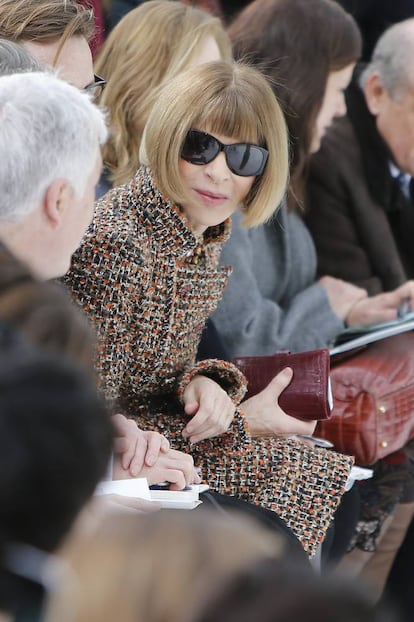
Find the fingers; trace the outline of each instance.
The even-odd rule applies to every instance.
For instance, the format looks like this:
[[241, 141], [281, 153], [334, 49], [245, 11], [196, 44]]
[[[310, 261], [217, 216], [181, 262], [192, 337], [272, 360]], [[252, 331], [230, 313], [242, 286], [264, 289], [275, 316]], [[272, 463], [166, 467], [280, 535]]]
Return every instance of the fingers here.
[[126, 436], [126, 431], [128, 428], [128, 422], [131, 420], [127, 419], [124, 415], [118, 413], [118, 414], [113, 415], [111, 420], [115, 428], [116, 436], [121, 437]]
[[136, 476], [142, 468], [147, 447], [147, 443], [144, 432], [138, 428], [137, 424], [132, 419], [128, 419], [119, 413], [111, 417], [115, 427], [116, 435], [114, 442], [114, 452], [122, 454], [121, 461], [123, 468], [131, 470], [131, 475]]
[[143, 467], [144, 463], [150, 466], [154, 465], [160, 453], [169, 451], [169, 442], [165, 437], [157, 432], [145, 431], [140, 430], [134, 421], [125, 417], [121, 414], [113, 415], [113, 421], [117, 435], [114, 441], [114, 449], [115, 453], [120, 454], [122, 467], [129, 470], [130, 474], [134, 477], [139, 475]]
[[280, 372], [279, 372], [265, 388], [264, 391], [268, 390], [274, 393], [275, 400], [277, 399], [290, 383], [293, 377], [293, 370], [289, 367], [287, 367]]
[[149, 484], [157, 484], [166, 481], [171, 484], [170, 488], [174, 490], [182, 490], [185, 486], [199, 481], [199, 477], [194, 467], [194, 462], [191, 456], [175, 450], [170, 450], [166, 453], [160, 455], [154, 467], [148, 467], [144, 466], [143, 473], [143, 477], [147, 478]]
[[122, 454], [128, 449], [129, 445], [129, 441], [127, 438], [123, 437], [116, 437], [114, 440], [113, 444], [114, 452], [117, 454]]
[[161, 451], [165, 453], [169, 451], [170, 447], [170, 444], [167, 438], [162, 435], [161, 436]]
[[205, 394], [200, 402], [200, 406], [196, 414], [187, 425], [183, 432], [183, 437], [189, 439], [191, 443], [195, 443], [205, 439], [220, 435], [226, 432], [233, 419], [235, 411], [235, 407], [226, 393], [218, 387], [219, 391]]
[[[146, 465], [153, 466], [158, 458], [163, 446], [166, 441], [166, 449], [163, 449], [163, 451], [168, 451], [169, 447], [169, 443], [167, 439], [160, 434], [156, 432], [146, 431], [144, 435], [147, 442], [146, 451], [144, 459]], [[131, 463], [134, 464], [135, 460]]]
[[187, 414], [193, 414], [191, 421], [187, 424], [183, 431], [183, 437], [193, 443], [222, 434], [227, 430], [234, 416], [235, 407], [227, 393], [213, 380], [202, 375], [198, 375], [193, 378], [186, 388], [184, 395], [184, 409]]

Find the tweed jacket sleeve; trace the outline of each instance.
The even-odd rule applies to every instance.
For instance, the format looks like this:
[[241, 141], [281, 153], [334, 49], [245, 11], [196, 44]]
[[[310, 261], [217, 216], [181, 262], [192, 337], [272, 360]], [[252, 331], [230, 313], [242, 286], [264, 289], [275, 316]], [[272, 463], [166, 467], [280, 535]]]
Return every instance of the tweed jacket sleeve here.
[[221, 361], [217, 359], [207, 359], [199, 362], [183, 374], [178, 385], [178, 395], [181, 400], [185, 389], [188, 383], [198, 374], [206, 376], [217, 382], [228, 394], [236, 405], [240, 404], [247, 390], [247, 382], [244, 376], [236, 366], [226, 361]]
[[73, 257], [71, 270], [65, 277], [65, 282], [69, 287], [75, 300], [87, 314], [98, 334], [98, 350], [96, 358], [96, 367], [99, 388], [108, 404], [113, 411], [116, 407], [124, 377], [127, 371], [130, 345], [130, 333], [127, 320], [129, 316], [128, 299], [125, 295], [123, 284], [112, 278], [114, 269], [113, 262], [113, 248], [118, 249], [120, 258], [122, 258], [122, 246], [115, 236], [94, 235], [90, 233], [85, 239], [82, 245]]

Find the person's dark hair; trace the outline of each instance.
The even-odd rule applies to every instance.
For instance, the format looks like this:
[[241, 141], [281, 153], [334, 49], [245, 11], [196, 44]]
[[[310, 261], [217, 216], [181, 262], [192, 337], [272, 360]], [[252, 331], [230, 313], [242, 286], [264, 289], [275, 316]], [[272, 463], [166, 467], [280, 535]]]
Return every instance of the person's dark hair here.
[[265, 622], [333, 622], [398, 622], [397, 614], [386, 605], [379, 607], [374, 606], [369, 590], [345, 579], [316, 575], [285, 560], [271, 559], [260, 561], [248, 569], [233, 575], [228, 581], [221, 584], [215, 595], [209, 594], [207, 601], [201, 604], [201, 613], [197, 616], [191, 622], [250, 622], [256, 619]]
[[309, 154], [316, 119], [322, 104], [328, 76], [330, 72], [342, 69], [357, 60], [361, 52], [361, 37], [354, 19], [332, 0], [255, 0], [240, 13], [229, 27], [235, 59], [245, 59], [262, 69], [269, 79], [285, 114], [289, 130], [292, 149], [291, 178], [291, 192], [301, 199], [304, 173]]
[[0, 76], [5, 75], [9, 75], [14, 73], [32, 71], [44, 71], [44, 67], [19, 45], [11, 41], [0, 39]]
[[97, 484], [105, 474], [112, 446], [113, 430], [109, 415], [97, 396], [94, 384], [61, 356], [56, 356], [39, 350], [1, 322], [0, 330], [0, 543], [17, 542], [27, 544], [47, 552], [54, 551], [67, 533], [78, 513], [92, 495]]
[[95, 27], [94, 22], [93, 10], [85, 8], [74, 0], [0, 0], [0, 37], [9, 40], [17, 42], [31, 41], [41, 43], [60, 41], [60, 45], [56, 57], [56, 61], [65, 42], [72, 36], [81, 36], [89, 41], [93, 37]]
[[50, 352], [66, 356], [89, 375], [93, 374], [93, 357], [95, 345], [95, 334], [87, 318], [70, 298], [65, 288], [61, 285], [49, 282], [40, 282], [36, 280], [25, 266], [14, 258], [5, 248], [0, 246], [0, 320], [17, 329], [31, 342]]

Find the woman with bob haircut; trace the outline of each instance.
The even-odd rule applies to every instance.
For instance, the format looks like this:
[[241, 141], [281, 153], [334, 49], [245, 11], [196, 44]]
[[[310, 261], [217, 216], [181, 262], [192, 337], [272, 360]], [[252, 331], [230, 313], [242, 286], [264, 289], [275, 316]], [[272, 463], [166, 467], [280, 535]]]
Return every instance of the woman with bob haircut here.
[[[248, 418], [237, 407], [245, 391], [245, 379], [231, 363], [215, 360], [194, 361], [203, 326], [222, 295], [230, 269], [218, 265], [219, 252], [229, 233], [229, 216], [241, 208], [246, 224], [252, 227], [269, 219], [285, 193], [288, 171], [288, 141], [283, 114], [265, 78], [256, 69], [240, 64], [220, 62], [203, 64], [179, 75], [166, 85], [150, 113], [141, 148], [142, 165], [129, 183], [113, 189], [97, 204], [94, 218], [65, 281], [97, 327], [99, 341], [97, 366], [101, 389], [109, 402], [142, 425], [166, 434], [174, 447], [191, 453], [201, 468], [203, 477], [215, 491], [236, 496], [279, 513], [311, 556], [322, 541], [344, 489], [352, 462], [350, 457], [314, 448], [292, 438], [270, 437], [259, 411]], [[290, 369], [281, 376], [280, 393], [292, 377]]]
[[106, 184], [101, 189], [106, 191], [113, 185], [119, 185], [128, 181], [132, 178], [139, 166], [139, 151], [144, 127], [151, 109], [157, 98], [157, 89], [169, 80], [193, 65], [216, 60], [231, 60], [231, 46], [230, 41], [219, 19], [193, 6], [185, 6], [182, 2], [166, 0], [149, 0], [127, 13], [109, 35], [101, 51], [96, 64], [96, 72], [108, 81], [100, 101], [109, 112], [111, 135], [103, 150], [103, 158], [106, 169]]

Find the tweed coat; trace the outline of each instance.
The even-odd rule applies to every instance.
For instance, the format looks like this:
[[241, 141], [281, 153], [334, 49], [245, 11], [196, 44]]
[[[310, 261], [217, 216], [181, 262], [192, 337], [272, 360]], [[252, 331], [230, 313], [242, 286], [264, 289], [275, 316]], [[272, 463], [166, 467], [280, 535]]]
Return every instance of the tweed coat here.
[[132, 181], [111, 191], [97, 204], [94, 220], [73, 260], [72, 268], [66, 280], [75, 298], [86, 311], [98, 329], [99, 347], [97, 366], [102, 391], [111, 404], [135, 419], [140, 427], [156, 429], [170, 438], [173, 447], [191, 453], [202, 470], [204, 479], [217, 491], [234, 495], [276, 511], [295, 533], [309, 554], [313, 554], [323, 539], [342, 494], [352, 463], [352, 458], [321, 449], [312, 449], [302, 442], [284, 438], [251, 439], [243, 412], [238, 410], [227, 433], [191, 446], [180, 434], [189, 418], [184, 415], [180, 398], [187, 383], [196, 373], [202, 373], [220, 382], [238, 405], [245, 390], [245, 379], [231, 363], [214, 360], [195, 363], [197, 346], [206, 320], [217, 304], [229, 274], [229, 268], [217, 265], [221, 246], [229, 232], [229, 222], [207, 229], [202, 245], [193, 234], [179, 208], [166, 200], [155, 187], [149, 171], [141, 167]]
[[320, 275], [328, 274], [366, 288], [371, 295], [392, 290], [410, 278], [414, 278], [414, 253], [412, 245], [414, 230], [414, 202], [406, 198], [391, 175], [389, 164], [391, 157], [376, 128], [374, 117], [369, 112], [362, 92], [357, 84], [353, 84], [347, 95], [348, 116], [336, 120], [323, 139], [321, 149], [312, 158], [308, 183], [306, 211], [306, 221], [314, 239], [318, 257], [318, 271]]

